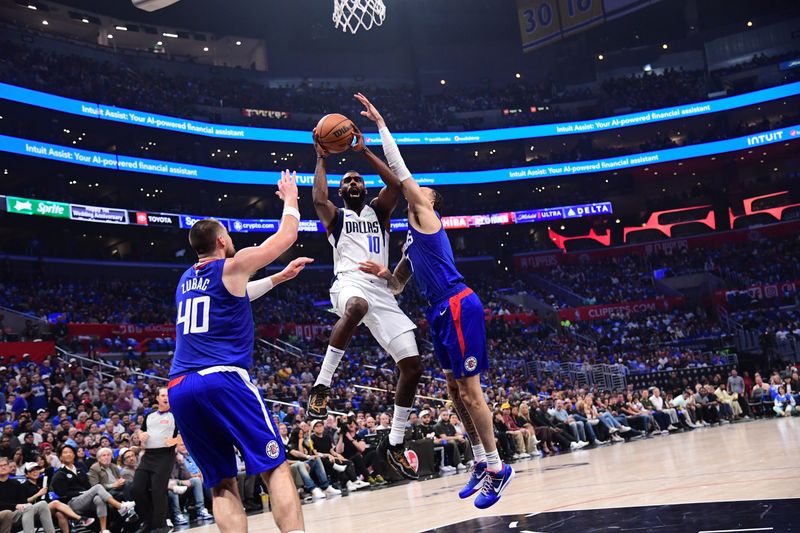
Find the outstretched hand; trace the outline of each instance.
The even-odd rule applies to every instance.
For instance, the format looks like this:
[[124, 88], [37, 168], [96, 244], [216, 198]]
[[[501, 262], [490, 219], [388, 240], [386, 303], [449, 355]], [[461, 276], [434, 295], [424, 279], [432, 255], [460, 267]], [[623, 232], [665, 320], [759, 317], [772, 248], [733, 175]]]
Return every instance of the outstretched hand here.
[[379, 112], [366, 96], [359, 92], [353, 96], [366, 108], [360, 114], [376, 123], [379, 128], [385, 127], [385, 121]]
[[307, 264], [314, 262], [314, 259], [306, 257], [300, 257], [293, 260], [285, 267], [281, 273], [287, 281], [293, 279], [304, 269]]
[[281, 172], [281, 178], [278, 183], [278, 189], [275, 194], [284, 202], [288, 198], [298, 198], [298, 191], [296, 181], [296, 172], [290, 172], [288, 169]]

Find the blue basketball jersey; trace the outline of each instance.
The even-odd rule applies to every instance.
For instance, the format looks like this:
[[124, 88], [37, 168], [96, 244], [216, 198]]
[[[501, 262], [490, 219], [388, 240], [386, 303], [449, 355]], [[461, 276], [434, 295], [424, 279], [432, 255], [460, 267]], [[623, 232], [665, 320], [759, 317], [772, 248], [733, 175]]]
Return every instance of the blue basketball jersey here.
[[170, 378], [211, 367], [222, 365], [249, 369], [252, 363], [254, 335], [254, 326], [249, 298], [233, 296], [223, 284], [222, 277], [225, 260], [221, 259], [193, 265], [183, 274], [176, 291], [177, 318], [176, 325], [176, 348], [170, 374]]
[[451, 245], [443, 225], [438, 232], [431, 234], [425, 234], [418, 231], [409, 225], [407, 241], [404, 247], [404, 251], [410, 262], [415, 279], [422, 293], [431, 304], [435, 304], [457, 293], [464, 288], [464, 278], [457, 270]]

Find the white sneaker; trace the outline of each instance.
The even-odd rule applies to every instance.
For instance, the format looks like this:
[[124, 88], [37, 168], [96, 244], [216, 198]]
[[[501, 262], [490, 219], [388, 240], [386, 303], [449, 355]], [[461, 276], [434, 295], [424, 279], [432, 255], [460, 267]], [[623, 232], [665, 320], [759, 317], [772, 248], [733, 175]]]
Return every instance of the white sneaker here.
[[609, 441], [606, 441], [600, 440], [599, 439], [595, 441], [596, 444], [601, 446], [609, 444]]
[[173, 528], [174, 526], [171, 520], [172, 519], [168, 519], [170, 518], [166, 519], [166, 524], [169, 528]]
[[620, 428], [620, 431], [623, 432], [628, 432], [632, 430], [632, 428], [628, 426], [624, 425], [623, 424]]
[[333, 465], [333, 469], [337, 472], [345, 472], [347, 468], [346, 465], [334, 462]]
[[355, 480], [355, 485], [357, 489], [360, 489], [369, 487], [370, 485], [369, 483], [363, 480], [359, 479]]
[[570, 449], [573, 451], [583, 448], [582, 447], [579, 443], [580, 442], [571, 442], [570, 445]]
[[669, 430], [666, 429], [659, 432], [661, 433], [659, 434], [664, 435], [669, 435]]
[[613, 427], [609, 429], [609, 433], [613, 435], [614, 434], [618, 433], [621, 430], [617, 429], [619, 428]]
[[111, 533], [110, 530], [104, 529], [106, 530], [101, 530], [100, 533]]
[[518, 453], [514, 453], [512, 457], [515, 461], [516, 460], [520, 458], [520, 454]]
[[328, 498], [336, 496], [341, 496], [341, 490], [339, 490], [332, 486], [329, 486], [324, 492], [326, 496]]
[[674, 431], [678, 429], [678, 428], [671, 424], [670, 424], [667, 429], [669, 431]]
[[531, 457], [531, 455], [527, 453], [521, 453], [520, 455], [519, 453], [519, 458], [522, 459], [526, 459]]
[[135, 502], [131, 501], [127, 501], [125, 502], [121, 502], [121, 506], [118, 512], [122, 516], [124, 516], [129, 512], [134, 509], [135, 505]]
[[315, 501], [323, 499], [327, 498], [326, 497], [325, 493], [318, 487], [316, 487], [311, 491], [312, 499]]
[[613, 442], [624, 442], [624, 438], [620, 437], [617, 435], [613, 435], [612, 434], [611, 439]]
[[461, 473], [467, 471], [468, 469], [467, 465], [466, 465], [459, 463], [456, 468], [458, 473]]
[[442, 466], [440, 469], [440, 475], [444, 476], [449, 475], [451, 475], [457, 473], [456, 469], [450, 466]]

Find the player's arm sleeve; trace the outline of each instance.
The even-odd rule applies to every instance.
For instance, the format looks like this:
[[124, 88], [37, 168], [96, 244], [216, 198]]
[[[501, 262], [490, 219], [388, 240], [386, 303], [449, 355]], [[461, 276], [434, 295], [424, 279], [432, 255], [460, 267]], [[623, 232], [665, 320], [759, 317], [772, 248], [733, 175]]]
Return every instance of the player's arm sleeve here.
[[149, 417], [149, 413], [147, 416], [145, 416], [142, 424], [140, 428], [140, 432], [146, 432], [147, 430], [147, 421]]
[[384, 153], [390, 168], [401, 181], [401, 182], [413, 176], [405, 164], [399, 149], [391, 133], [388, 128], [384, 127], [379, 130]]
[[273, 289], [275, 285], [271, 275], [261, 279], [248, 282], [247, 287], [247, 293], [250, 301], [253, 301], [261, 297]]

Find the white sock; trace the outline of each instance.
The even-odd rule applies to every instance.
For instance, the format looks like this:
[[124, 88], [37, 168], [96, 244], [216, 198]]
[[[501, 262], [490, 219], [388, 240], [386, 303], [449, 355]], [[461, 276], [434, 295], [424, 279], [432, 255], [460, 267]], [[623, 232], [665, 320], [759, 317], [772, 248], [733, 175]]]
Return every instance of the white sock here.
[[487, 458], [485, 450], [483, 444], [472, 444], [471, 446], [473, 453], [475, 462], [478, 463], [482, 462], [486, 462]]
[[391, 429], [389, 436], [389, 444], [393, 446], [399, 444], [403, 444], [405, 433], [405, 427], [412, 408], [410, 407], [403, 407], [395, 404]]
[[487, 470], [494, 472], [499, 472], [503, 467], [502, 463], [500, 459], [499, 454], [497, 450], [491, 452], [486, 452]]
[[344, 351], [329, 345], [327, 348], [325, 356], [322, 364], [320, 373], [315, 382], [315, 386], [321, 384], [330, 387], [333, 376], [344, 354]]

